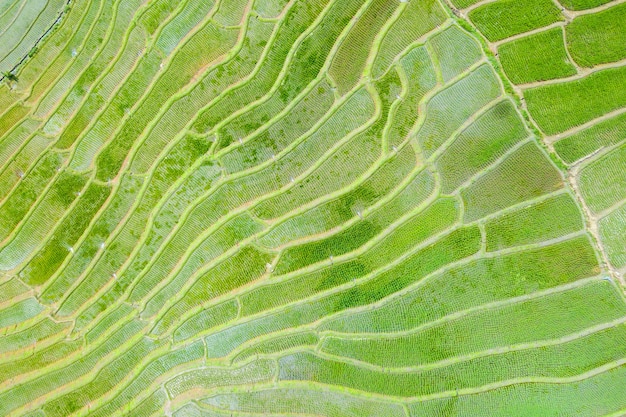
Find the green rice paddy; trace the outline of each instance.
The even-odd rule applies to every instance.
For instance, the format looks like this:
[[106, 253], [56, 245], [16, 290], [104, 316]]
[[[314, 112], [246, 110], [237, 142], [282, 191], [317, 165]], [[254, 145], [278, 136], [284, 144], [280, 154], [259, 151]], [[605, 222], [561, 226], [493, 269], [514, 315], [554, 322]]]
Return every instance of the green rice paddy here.
[[623, 276], [626, 271], [626, 77], [623, 0], [88, 0], [5, 0], [0, 9], [0, 416], [423, 417], [438, 416], [618, 416], [626, 414], [626, 305]]

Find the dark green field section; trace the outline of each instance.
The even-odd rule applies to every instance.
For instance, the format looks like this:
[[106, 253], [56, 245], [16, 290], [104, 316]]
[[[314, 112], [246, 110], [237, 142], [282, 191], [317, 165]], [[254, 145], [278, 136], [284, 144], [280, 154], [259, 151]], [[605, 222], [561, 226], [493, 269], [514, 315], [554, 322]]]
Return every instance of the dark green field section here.
[[[551, 0], [496, 1], [384, 0], [148, 0], [45, 2], [14, 0], [0, 4], [0, 34], [0, 50], [14, 47], [15, 75], [0, 82], [0, 416], [196, 416], [229, 417], [616, 416], [626, 412], [626, 305], [618, 273], [625, 265], [626, 194], [624, 117], [626, 74], [620, 63], [619, 12], [624, 5], [605, 6], [603, 1], [562, 1], [568, 10], [590, 9], [572, 19]], [[591, 56], [578, 32], [592, 26], [603, 48]], [[590, 62], [589, 72], [579, 72], [585, 58]]]

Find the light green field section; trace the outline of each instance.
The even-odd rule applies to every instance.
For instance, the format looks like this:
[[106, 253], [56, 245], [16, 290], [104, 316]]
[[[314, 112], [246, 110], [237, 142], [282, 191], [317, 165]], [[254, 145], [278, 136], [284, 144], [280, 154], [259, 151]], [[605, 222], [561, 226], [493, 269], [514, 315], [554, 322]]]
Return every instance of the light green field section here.
[[34, 54], [37, 43], [50, 32], [62, 16], [68, 0], [51, 0], [47, 1], [31, 0], [5, 0], [0, 5], [0, 74], [8, 73], [21, 63], [26, 56]]
[[[311, 416], [356, 417], [618, 415], [626, 406], [621, 387], [626, 359], [626, 302], [613, 268], [625, 267], [623, 197], [622, 93], [609, 86], [622, 84], [623, 67], [605, 68], [579, 78], [558, 26], [527, 37], [521, 33], [562, 21], [562, 14], [552, 1], [487, 2], [469, 11], [470, 19], [491, 39], [502, 39], [502, 72], [482, 37], [444, 1], [434, 0], [231, 0], [72, 1], [62, 19], [15, 71], [16, 79], [0, 83], [0, 416]], [[28, 19], [27, 0], [0, 3], [0, 19]], [[556, 163], [551, 144], [568, 164], [599, 152], [573, 175]], [[558, 80], [551, 85], [530, 85], [523, 104], [507, 78], [522, 84]], [[589, 211], [600, 216], [597, 230], [590, 226]], [[556, 69], [545, 72], [539, 60], [552, 61]], [[571, 2], [570, 8], [596, 7], [588, 2]], [[455, 7], [466, 8], [477, 2], [457, 1]], [[593, 120], [613, 111], [601, 124]]]

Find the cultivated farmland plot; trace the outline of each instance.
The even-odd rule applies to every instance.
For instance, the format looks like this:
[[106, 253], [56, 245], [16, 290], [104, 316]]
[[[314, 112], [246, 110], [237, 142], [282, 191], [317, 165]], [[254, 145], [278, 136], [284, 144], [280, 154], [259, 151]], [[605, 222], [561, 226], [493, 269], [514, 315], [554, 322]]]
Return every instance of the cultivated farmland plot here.
[[623, 275], [626, 270], [626, 3], [622, 0], [354, 0], [6, 0], [0, 2], [0, 316], [0, 416], [238, 416], [242, 417], [617, 416], [626, 415], [626, 308]]

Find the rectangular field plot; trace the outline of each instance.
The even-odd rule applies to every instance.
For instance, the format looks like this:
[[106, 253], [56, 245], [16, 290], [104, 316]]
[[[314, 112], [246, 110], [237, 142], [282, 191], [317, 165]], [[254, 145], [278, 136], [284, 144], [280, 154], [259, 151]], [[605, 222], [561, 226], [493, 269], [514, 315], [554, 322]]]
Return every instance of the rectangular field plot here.
[[499, 0], [484, 5], [472, 10], [469, 14], [469, 18], [485, 36], [488, 39], [493, 42], [507, 38], [511, 36], [530, 31], [554, 23], [563, 19], [559, 9], [551, 0]]
[[559, 133], [588, 122], [614, 110], [626, 106], [626, 91], [623, 87], [626, 83], [626, 66], [601, 70], [576, 80], [533, 88], [524, 92], [529, 111], [541, 129], [548, 135]]
[[599, 12], [578, 17], [566, 26], [567, 45], [573, 60], [583, 67], [590, 67], [600, 64], [618, 61], [626, 58], [626, 27], [626, 4], [620, 4]]
[[608, 255], [610, 261], [616, 268], [623, 268], [626, 264], [626, 246], [623, 241], [624, 237], [624, 230], [626, 230], [626, 206], [623, 205], [599, 221], [599, 228], [602, 244]]
[[622, 145], [614, 150], [589, 164], [582, 169], [579, 175], [580, 186], [581, 192], [591, 210], [597, 213], [608, 209], [614, 204], [624, 199], [626, 195], [626, 170], [623, 169], [626, 162], [626, 145]]
[[582, 214], [575, 201], [570, 194], [565, 193], [546, 200], [508, 213], [487, 222], [485, 226], [487, 237], [487, 251], [498, 250], [517, 245], [530, 244], [552, 239], [581, 230], [584, 226]]
[[601, 121], [596, 124], [557, 141], [554, 146], [556, 152], [566, 163], [571, 164], [598, 150], [618, 143], [622, 141], [626, 140], [626, 112], [608, 119]]
[[498, 49], [500, 61], [506, 74], [513, 83], [522, 84], [561, 78], [573, 75], [577, 73], [576, 69], [569, 59], [565, 46], [562, 28], [555, 28], [503, 44]]

